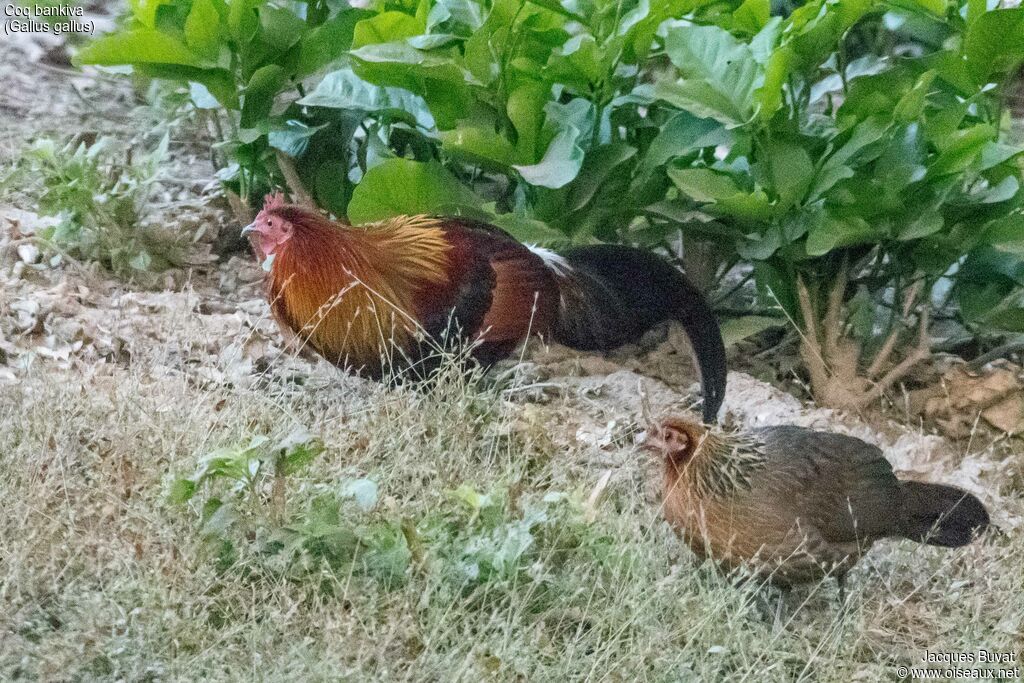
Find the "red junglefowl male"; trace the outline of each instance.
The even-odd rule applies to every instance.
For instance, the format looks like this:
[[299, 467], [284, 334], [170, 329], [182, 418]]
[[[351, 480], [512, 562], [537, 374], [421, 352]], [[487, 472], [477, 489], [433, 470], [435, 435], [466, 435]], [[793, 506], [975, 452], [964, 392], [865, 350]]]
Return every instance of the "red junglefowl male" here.
[[726, 433], [684, 419], [669, 418], [652, 431], [645, 446], [664, 456], [664, 514], [698, 556], [711, 558], [728, 571], [743, 565], [782, 588], [834, 574], [843, 590], [845, 574], [878, 538], [897, 537], [937, 546], [958, 547], [967, 544], [990, 523], [982, 502], [966, 491], [946, 485], [899, 480], [880, 449], [854, 437], [791, 426], [773, 426], [746, 433]]
[[260, 256], [270, 258], [269, 295], [275, 317], [327, 360], [374, 379], [412, 370], [414, 377], [425, 377], [438, 363], [436, 351], [458, 341], [470, 342], [472, 358], [485, 366], [510, 355], [530, 334], [539, 334], [578, 350], [606, 350], [633, 341], [660, 321], [681, 321], [693, 348], [702, 379], [705, 419], [713, 422], [723, 399], [726, 379], [725, 353], [719, 326], [706, 300], [681, 272], [657, 256], [633, 247], [606, 245], [581, 246], [556, 254], [544, 249], [524, 246], [503, 230], [479, 221], [456, 217], [402, 216], [359, 228], [332, 221], [315, 212], [283, 202], [281, 195], [269, 196], [254, 222], [242, 231], [254, 234]]

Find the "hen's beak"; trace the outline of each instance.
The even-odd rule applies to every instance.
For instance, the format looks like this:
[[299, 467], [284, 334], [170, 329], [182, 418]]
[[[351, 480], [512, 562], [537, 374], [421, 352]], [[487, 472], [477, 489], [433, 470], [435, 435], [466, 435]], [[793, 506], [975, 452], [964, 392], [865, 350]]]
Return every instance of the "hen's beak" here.
[[646, 432], [645, 436], [640, 445], [644, 449], [656, 453], [660, 453], [665, 449], [665, 444], [659, 432], [660, 430], [656, 427], [650, 427]]
[[244, 236], [257, 230], [255, 222], [253, 222], [246, 226], [241, 230], [241, 235]]

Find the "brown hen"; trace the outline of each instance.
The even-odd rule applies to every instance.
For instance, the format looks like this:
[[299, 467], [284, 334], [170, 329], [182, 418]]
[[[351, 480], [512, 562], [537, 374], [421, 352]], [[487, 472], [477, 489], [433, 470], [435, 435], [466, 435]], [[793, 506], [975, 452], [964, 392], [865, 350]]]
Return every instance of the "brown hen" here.
[[712, 559], [728, 571], [745, 565], [761, 578], [783, 587], [834, 575], [842, 587], [846, 573], [876, 540], [889, 537], [905, 538], [936, 546], [957, 547], [969, 543], [990, 523], [986, 509], [975, 496], [954, 486], [899, 480], [880, 449], [854, 437], [791, 426], [774, 426], [743, 433], [727, 433], [685, 419], [669, 418], [653, 431], [646, 444], [664, 456], [664, 514], [698, 556]]

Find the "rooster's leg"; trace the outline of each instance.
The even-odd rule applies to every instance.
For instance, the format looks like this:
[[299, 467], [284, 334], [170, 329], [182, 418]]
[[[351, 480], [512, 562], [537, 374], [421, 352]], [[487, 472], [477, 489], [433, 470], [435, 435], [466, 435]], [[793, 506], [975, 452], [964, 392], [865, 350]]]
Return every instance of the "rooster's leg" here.
[[845, 609], [846, 603], [846, 572], [841, 572], [836, 574], [836, 578], [839, 594], [840, 609]]
[[785, 613], [785, 602], [786, 592], [781, 589], [778, 593], [774, 618], [773, 631], [774, 634], [778, 634], [783, 630]]

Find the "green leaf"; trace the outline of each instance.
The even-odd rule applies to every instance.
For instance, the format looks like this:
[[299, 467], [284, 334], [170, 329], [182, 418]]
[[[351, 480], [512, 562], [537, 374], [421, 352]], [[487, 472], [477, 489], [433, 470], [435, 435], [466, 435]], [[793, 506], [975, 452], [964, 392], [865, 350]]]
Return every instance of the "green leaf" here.
[[870, 118], [863, 121], [855, 127], [849, 139], [834, 152], [825, 159], [817, 173], [811, 190], [809, 194], [809, 201], [813, 201], [825, 195], [835, 184], [844, 179], [853, 177], [854, 172], [850, 165], [864, 149], [880, 140], [888, 130], [889, 124], [883, 118]]
[[168, 501], [173, 504], [181, 504], [187, 502], [194, 497], [197, 489], [197, 484], [193, 481], [189, 479], [178, 479], [172, 483], [168, 496]]
[[301, 37], [307, 30], [306, 23], [290, 10], [268, 4], [261, 4], [259, 9], [260, 37], [269, 45], [282, 52], [287, 50], [296, 45]]
[[1018, 212], [993, 221], [986, 227], [984, 241], [999, 251], [1018, 255], [1024, 257], [1024, 214]]
[[760, 120], [765, 121], [769, 119], [781, 108], [783, 101], [783, 87], [797, 61], [796, 54], [789, 48], [784, 46], [774, 50], [765, 65], [763, 83], [756, 92], [755, 99], [759, 106], [757, 114]]
[[481, 164], [499, 172], [509, 169], [516, 160], [516, 151], [514, 146], [503, 136], [494, 130], [494, 126], [483, 123], [477, 124], [460, 122], [454, 130], [440, 132], [438, 136], [445, 151], [452, 156], [474, 164]]
[[773, 208], [764, 192], [758, 189], [751, 193], [742, 190], [730, 176], [704, 168], [671, 168], [666, 172], [679, 190], [696, 201], [710, 204], [710, 208], [717, 213], [744, 220], [757, 221], [769, 220], [773, 213]]
[[356, 72], [364, 79], [375, 84], [403, 88], [423, 97], [427, 102], [439, 128], [446, 130], [454, 127], [472, 106], [473, 99], [468, 86], [474, 82], [471, 75], [448, 58], [425, 53], [405, 43], [383, 43], [365, 46], [349, 52], [356, 60]]
[[936, 111], [926, 111], [923, 129], [928, 141], [941, 151], [949, 146], [960, 128], [972, 103], [967, 101], [959, 103], [951, 104]]
[[228, 26], [235, 41], [243, 45], [248, 43], [259, 28], [259, 17], [255, 11], [257, 0], [228, 0]]
[[891, 188], [895, 191], [900, 191], [908, 185], [924, 178], [926, 173], [924, 162], [926, 154], [926, 144], [920, 126], [916, 124], [910, 124], [896, 129], [873, 165], [873, 178], [884, 187]]
[[830, 0], [826, 2], [809, 2], [794, 10], [790, 16], [788, 44], [799, 57], [805, 68], [817, 67], [831, 57], [844, 34], [865, 15], [877, 7], [877, 0]]
[[300, 49], [296, 75], [300, 78], [314, 73], [340, 59], [352, 47], [354, 28], [357, 22], [371, 14], [367, 10], [351, 9], [341, 12], [303, 36], [300, 41]]
[[938, 211], [934, 209], [930, 209], [917, 216], [898, 229], [898, 240], [905, 241], [922, 238], [935, 233], [942, 229], [944, 222], [942, 214]]
[[543, 75], [548, 81], [567, 85], [577, 93], [584, 96], [590, 94], [606, 75], [603, 60], [603, 54], [594, 37], [586, 34], [580, 34], [571, 38], [561, 47], [555, 50], [543, 71]]
[[1020, 333], [1024, 332], [1024, 306], [1018, 307], [1007, 307], [1002, 310], [998, 310], [987, 316], [985, 321], [986, 325], [994, 328], [1016, 333]]
[[395, 42], [423, 33], [426, 29], [425, 22], [421, 22], [417, 18], [398, 11], [385, 11], [373, 17], [360, 21], [355, 25], [352, 43], [353, 48], [382, 43]]
[[191, 51], [181, 42], [156, 30], [148, 29], [137, 29], [107, 35], [89, 43], [78, 52], [75, 59], [76, 64], [89, 64], [109, 66], [153, 63], [201, 67], [212, 65]]
[[316, 459], [325, 449], [322, 443], [315, 439], [308, 442], [296, 444], [288, 449], [279, 463], [283, 474], [288, 475], [295, 473]]
[[803, 199], [814, 177], [814, 167], [808, 154], [801, 144], [773, 137], [765, 143], [766, 160], [774, 188], [779, 197], [779, 208], [784, 210]]
[[327, 124], [322, 124], [318, 126], [310, 126], [298, 120], [288, 120], [282, 125], [272, 127], [268, 135], [268, 143], [272, 148], [280, 150], [290, 157], [297, 158], [304, 154], [313, 135], [320, 130], [325, 128]]
[[927, 55], [920, 60], [921, 65], [930, 70], [934, 70], [938, 77], [953, 87], [961, 96], [968, 97], [976, 92], [976, 87], [971, 76], [967, 63], [959, 50], [940, 50]]
[[674, 158], [686, 155], [701, 149], [729, 144], [734, 136], [720, 122], [710, 118], [699, 118], [685, 111], [676, 114], [663, 125], [659, 133], [649, 145], [642, 167], [647, 173], [663, 165]]
[[398, 524], [383, 524], [372, 527], [372, 532], [361, 538], [369, 549], [361, 558], [365, 571], [387, 585], [394, 585], [404, 580], [407, 571], [412, 561], [412, 553], [409, 548], [407, 538]]
[[221, 47], [220, 24], [220, 16], [212, 0], [193, 0], [192, 7], [184, 24], [184, 34], [186, 43], [191, 50], [207, 58], [216, 59]]
[[914, 86], [900, 98], [893, 113], [893, 118], [896, 122], [909, 123], [918, 120], [923, 113], [931, 86], [937, 74], [935, 70], [929, 70], [920, 76]]
[[223, 503], [217, 499], [209, 499], [204, 507], [202, 530], [203, 535], [216, 538], [224, 536], [239, 517], [233, 506]]
[[576, 98], [566, 103], [550, 102], [545, 105], [546, 122], [545, 131], [554, 131], [554, 136], [551, 140], [543, 156], [537, 163], [517, 165], [513, 166], [527, 182], [533, 185], [555, 189], [565, 186], [578, 175], [584, 156], [584, 146], [590, 138], [595, 122], [596, 111], [594, 105], [584, 98]]
[[992, 126], [985, 124], [979, 124], [968, 128], [959, 130], [955, 132], [940, 154], [928, 168], [928, 176], [935, 177], [962, 172], [978, 159], [986, 144], [996, 139], [996, 131]]
[[749, 44], [752, 55], [757, 62], [762, 65], [766, 65], [776, 50], [782, 30], [782, 18], [776, 16], [769, 19], [762, 28], [751, 40]]
[[989, 142], [983, 147], [979, 166], [979, 170], [984, 171], [991, 169], [1019, 156], [1024, 154], [1024, 146], [1013, 145], [996, 142]]
[[225, 69], [203, 69], [187, 66], [164, 64], [137, 64], [134, 70], [147, 77], [179, 81], [183, 83], [194, 82], [202, 84], [210, 94], [214, 96], [221, 105], [230, 110], [239, 110], [238, 92], [233, 74]]
[[428, 130], [434, 128], [434, 122], [424, 99], [403, 89], [382, 87], [363, 80], [350, 69], [343, 69], [327, 74], [312, 93], [298, 100], [297, 104], [381, 115], [392, 115], [396, 118], [406, 118], [411, 125], [416, 125]]
[[972, 200], [978, 204], [991, 204], [1005, 202], [1016, 196], [1020, 187], [1020, 183], [1015, 175], [1011, 175], [994, 185], [989, 185], [980, 191], [972, 192], [969, 196]]
[[346, 68], [331, 72], [324, 77], [313, 91], [297, 101], [298, 105], [369, 112], [388, 106], [390, 102], [385, 89], [362, 79], [351, 70]]
[[677, 26], [670, 29], [665, 40], [666, 52], [682, 78], [675, 82], [662, 80], [655, 85], [655, 96], [699, 116], [714, 118], [729, 126], [737, 126], [749, 121], [753, 113], [753, 92], [763, 81], [763, 75], [748, 46], [739, 42], [725, 30], [715, 26]]
[[132, 268], [136, 270], [145, 272], [150, 270], [152, 265], [153, 260], [150, 254], [144, 250], [140, 250], [134, 254], [128, 262], [128, 265]]
[[240, 122], [241, 128], [254, 128], [269, 116], [275, 98], [279, 93], [287, 80], [283, 68], [275, 64], [271, 64], [258, 69], [253, 75], [245, 90]]
[[957, 289], [957, 298], [961, 313], [967, 321], [979, 321], [996, 309], [1006, 296], [1007, 290], [1001, 283], [997, 282], [984, 283], [980, 282], [963, 282]]
[[712, 209], [715, 213], [732, 217], [737, 219], [756, 223], [768, 221], [774, 214], [774, 209], [764, 191], [756, 189], [752, 192], [742, 192], [730, 197], [720, 199], [716, 204], [712, 205]]
[[545, 119], [544, 108], [550, 97], [551, 86], [535, 81], [527, 81], [509, 94], [506, 106], [506, 112], [516, 131], [517, 136], [516, 145], [517, 158], [522, 161], [534, 161], [540, 153], [541, 133]]
[[902, 0], [899, 5], [906, 6], [904, 5], [916, 6], [937, 17], [944, 18], [949, 4], [948, 0]]
[[427, 21], [428, 31], [433, 32], [434, 28], [444, 23], [451, 21], [466, 27], [472, 32], [477, 30], [483, 25], [483, 7], [475, 0], [438, 0], [431, 9]]
[[811, 228], [806, 241], [806, 250], [809, 256], [821, 256], [839, 247], [849, 246], [876, 241], [882, 236], [879, 230], [860, 217], [844, 217], [838, 218], [827, 215], [821, 222]]
[[455, 500], [464, 504], [472, 511], [477, 511], [490, 506], [494, 503], [489, 495], [478, 493], [471, 485], [463, 483], [456, 490], [449, 492], [449, 496]]
[[759, 33], [768, 23], [770, 16], [770, 0], [745, 0], [733, 13], [732, 28], [752, 35]]
[[1024, 8], [1019, 7], [1012, 9], [1000, 9], [984, 12], [969, 26], [964, 43], [964, 50], [968, 70], [978, 85], [983, 85], [991, 81], [994, 75], [1006, 73], [1012, 70], [1024, 60]]
[[541, 161], [535, 164], [513, 166], [528, 183], [538, 186], [552, 188], [560, 188], [571, 182], [577, 175], [582, 165], [585, 154], [578, 142], [582, 132], [574, 126], [568, 126], [559, 132], [551, 142]]
[[129, 0], [129, 5], [132, 15], [138, 23], [147, 28], [154, 28], [157, 9], [167, 1], [165, 0]]
[[348, 207], [348, 217], [355, 224], [368, 223], [399, 215], [438, 214], [450, 213], [461, 206], [475, 207], [483, 203], [478, 197], [439, 164], [435, 162], [424, 163], [395, 158], [387, 160], [369, 169], [355, 189]]
[[758, 289], [761, 296], [769, 302], [775, 301], [783, 309], [789, 320], [800, 320], [800, 310], [797, 302], [798, 298], [795, 278], [777, 263], [761, 261], [753, 264]]
[[530, 4], [538, 6], [572, 20], [577, 21], [586, 26], [588, 22], [586, 18], [576, 13], [565, 7], [563, 3], [556, 0], [524, 0]]
[[681, 191], [698, 202], [713, 202], [740, 194], [741, 189], [728, 175], [703, 168], [670, 168], [667, 172], [669, 177]]
[[916, 80], [915, 75], [909, 67], [902, 63], [898, 63], [894, 66], [876, 73], [871, 72], [857, 76], [849, 80], [847, 93], [839, 110], [838, 120], [852, 126], [851, 120], [858, 121], [873, 117], [891, 119], [898, 102], [902, 94], [912, 90]]
[[581, 209], [591, 202], [600, 187], [619, 166], [635, 156], [637, 149], [622, 142], [613, 143], [599, 147], [588, 152], [578, 176], [572, 183], [567, 201], [567, 207], [569, 211], [576, 211]]

